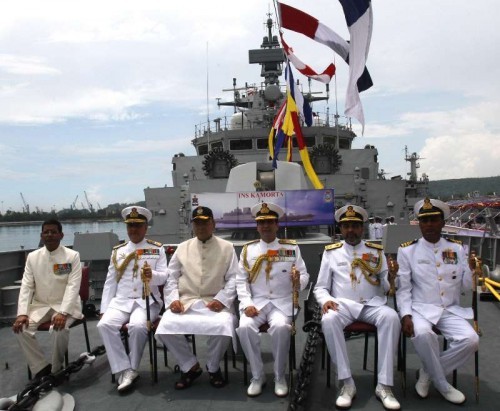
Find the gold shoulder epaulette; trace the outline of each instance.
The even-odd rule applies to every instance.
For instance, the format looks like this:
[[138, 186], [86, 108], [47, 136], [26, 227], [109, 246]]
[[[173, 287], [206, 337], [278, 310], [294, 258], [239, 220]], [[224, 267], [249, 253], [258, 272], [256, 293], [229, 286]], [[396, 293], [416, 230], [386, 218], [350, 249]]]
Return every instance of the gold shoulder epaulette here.
[[338, 242], [336, 243], [330, 244], [325, 246], [325, 251], [328, 251], [340, 248], [344, 245], [343, 244], [342, 242]]
[[245, 246], [248, 245], [259, 242], [260, 240], [261, 239], [257, 239], [250, 241], [244, 244]]
[[297, 245], [297, 241], [292, 239], [280, 239], [279, 241], [279, 245], [280, 244]]
[[153, 240], [147, 239], [147, 241], [146, 239], [147, 243], [160, 247], [161, 247], [164, 245], [161, 243]]
[[126, 245], [128, 242], [124, 242], [124, 243], [119, 244], [113, 247], [113, 251], [114, 250], [118, 249]]
[[406, 242], [400, 244], [400, 247], [406, 247], [414, 244], [418, 242], [418, 239], [416, 239]]
[[457, 244], [461, 245], [464, 243], [460, 240], [459, 240], [448, 238], [445, 237], [446, 240]]
[[365, 242], [365, 244], [367, 247], [374, 248], [379, 250], [383, 250], [383, 246], [379, 244], [375, 243], [367, 242]]

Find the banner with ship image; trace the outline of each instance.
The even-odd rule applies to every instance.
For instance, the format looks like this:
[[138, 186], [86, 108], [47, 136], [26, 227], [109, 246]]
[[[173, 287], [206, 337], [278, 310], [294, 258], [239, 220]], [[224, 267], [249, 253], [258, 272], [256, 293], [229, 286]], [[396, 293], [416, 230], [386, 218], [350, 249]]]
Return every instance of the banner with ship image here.
[[291, 190], [224, 193], [191, 193], [191, 207], [204, 206], [212, 209], [217, 226], [222, 229], [231, 229], [255, 227], [255, 221], [251, 214], [251, 207], [259, 202], [263, 203], [268, 202], [276, 204], [285, 209], [285, 214], [280, 220], [280, 226], [296, 226], [329, 225], [334, 224], [334, 189], [324, 189], [322, 190]]

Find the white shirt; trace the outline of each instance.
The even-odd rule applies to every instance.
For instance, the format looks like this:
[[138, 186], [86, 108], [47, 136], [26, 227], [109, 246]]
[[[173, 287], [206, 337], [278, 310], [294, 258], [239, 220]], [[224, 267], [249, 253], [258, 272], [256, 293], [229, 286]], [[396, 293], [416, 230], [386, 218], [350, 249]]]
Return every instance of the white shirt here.
[[246, 245], [247, 252], [246, 260], [249, 267], [253, 267], [258, 257], [262, 255], [268, 255], [272, 260], [269, 275], [265, 275], [268, 262], [264, 261], [261, 266], [256, 279], [251, 285], [249, 281], [249, 275], [243, 264], [243, 250], [240, 256], [239, 269], [236, 279], [237, 291], [240, 302], [240, 311], [252, 305], [259, 309], [270, 303], [281, 310], [285, 314], [291, 316], [293, 308], [291, 271], [293, 263], [300, 274], [300, 289], [304, 290], [309, 281], [309, 276], [298, 245], [293, 241], [276, 239], [269, 244], [261, 240], [252, 242]]
[[397, 260], [399, 265], [397, 299], [401, 318], [407, 315], [411, 315], [413, 309], [435, 325], [445, 310], [466, 319], [472, 319], [472, 309], [461, 307], [459, 302], [461, 291], [467, 289], [471, 289], [472, 283], [472, 274], [463, 247], [459, 244], [443, 238], [434, 244], [420, 238], [419, 240], [399, 247]]
[[[113, 251], [110, 264], [102, 295], [101, 304], [101, 313], [104, 313], [109, 306], [125, 312], [131, 312], [135, 301], [142, 307], [147, 307], [143, 298], [143, 282], [141, 276], [141, 269], [147, 261], [151, 268], [152, 272], [152, 277], [150, 283], [150, 288], [152, 296], [148, 299], [150, 304], [157, 302], [161, 304], [161, 297], [158, 287], [165, 283], [167, 276], [167, 260], [164, 248], [162, 244], [149, 240], [144, 239], [137, 244], [130, 241], [122, 245], [116, 246]], [[117, 266], [120, 267], [126, 258], [134, 252], [137, 257], [137, 269], [133, 270], [136, 263], [135, 257], [129, 262], [120, 278], [117, 270], [113, 261], [113, 256], [115, 256]]]
[[[328, 301], [345, 303], [351, 313], [357, 318], [364, 305], [379, 306], [386, 304], [387, 299], [385, 295], [390, 286], [387, 276], [388, 271], [386, 259], [383, 251], [376, 245], [362, 241], [354, 247], [343, 241], [336, 247], [326, 246], [323, 255], [316, 285], [314, 289], [315, 297], [321, 307]], [[370, 267], [377, 267], [380, 263], [380, 269], [377, 274], [373, 274], [371, 278], [380, 280], [380, 285], [373, 285], [366, 279], [359, 266], [353, 269], [351, 265], [355, 259], [361, 259], [369, 262]]]

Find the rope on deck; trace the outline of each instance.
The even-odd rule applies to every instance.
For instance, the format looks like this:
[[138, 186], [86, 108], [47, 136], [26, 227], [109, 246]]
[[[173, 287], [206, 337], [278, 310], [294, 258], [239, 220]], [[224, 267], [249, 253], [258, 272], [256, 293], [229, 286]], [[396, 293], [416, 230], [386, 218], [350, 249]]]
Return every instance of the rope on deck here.
[[297, 375], [296, 381], [292, 391], [290, 401], [288, 407], [288, 411], [297, 411], [305, 409], [307, 395], [314, 367], [315, 357], [317, 349], [318, 343], [321, 339], [321, 312], [320, 307], [316, 302], [314, 304], [312, 319], [304, 324], [303, 329], [308, 335]]

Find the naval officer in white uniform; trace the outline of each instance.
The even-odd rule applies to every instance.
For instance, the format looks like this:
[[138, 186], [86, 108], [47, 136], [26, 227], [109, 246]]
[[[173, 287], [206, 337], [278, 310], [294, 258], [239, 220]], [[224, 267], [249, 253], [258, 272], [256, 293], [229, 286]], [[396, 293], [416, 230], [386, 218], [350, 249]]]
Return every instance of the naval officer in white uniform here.
[[296, 267], [296, 282], [300, 281], [300, 291], [308, 285], [309, 276], [298, 246], [294, 240], [281, 240], [277, 238], [278, 220], [285, 213], [281, 207], [270, 203], [261, 203], [251, 208], [252, 214], [255, 218], [261, 239], [244, 245], [240, 258], [239, 269], [236, 281], [241, 314], [239, 327], [237, 331], [241, 345], [249, 362], [252, 374], [252, 380], [247, 390], [247, 396], [256, 396], [260, 394], [265, 383], [265, 376], [260, 347], [259, 327], [267, 322], [269, 326], [268, 332], [271, 336], [274, 365], [275, 394], [280, 397], [286, 396], [288, 392], [285, 371], [289, 350], [293, 309], [292, 296], [292, 266]]
[[[17, 317], [13, 325], [13, 330], [17, 337], [30, 369], [35, 375], [35, 380], [46, 375], [58, 371], [62, 368], [65, 354], [68, 348], [69, 336], [69, 326], [77, 319], [82, 318], [81, 303], [79, 292], [82, 273], [79, 253], [59, 244], [64, 236], [61, 223], [56, 220], [47, 220], [42, 224], [41, 237], [44, 246], [28, 255], [19, 295]], [[52, 364], [48, 363], [34, 336], [39, 324], [51, 320], [53, 328], [52, 341], [53, 339]]]
[[[441, 232], [449, 215], [449, 206], [438, 200], [427, 198], [416, 203], [414, 207], [415, 215], [418, 217], [422, 238], [402, 244], [398, 251], [399, 276], [399, 286], [396, 294], [402, 323], [402, 329], [405, 335], [412, 338], [412, 343], [423, 364], [415, 387], [419, 397], [427, 398], [431, 381], [444, 398], [450, 402], [460, 404], [466, 400], [465, 396], [447, 382], [446, 377], [453, 370], [463, 365], [478, 348], [479, 337], [467, 320], [473, 318], [472, 308], [460, 307], [460, 292], [472, 289], [472, 270], [476, 261], [472, 259], [468, 261], [461, 243], [441, 237]], [[431, 330], [434, 324], [449, 342], [448, 350], [440, 352], [437, 335]]]
[[[144, 281], [149, 282], [150, 293], [149, 300], [150, 319], [153, 323], [158, 317], [162, 304], [161, 296], [158, 287], [166, 283], [167, 273], [167, 258], [162, 244], [145, 238], [149, 222], [153, 216], [148, 209], [137, 206], [131, 206], [122, 210], [122, 216], [127, 226], [127, 233], [130, 241], [114, 247], [103, 291], [100, 310], [101, 318], [97, 326], [105, 347], [112, 374], [118, 374], [118, 391], [122, 392], [130, 388], [139, 375], [138, 370], [146, 343], [148, 339], [146, 302], [144, 292]], [[128, 323], [129, 343], [129, 354], [127, 354], [120, 336], [120, 329], [124, 323]]]
[[322, 327], [328, 349], [337, 368], [338, 380], [343, 383], [335, 405], [339, 408], [349, 408], [356, 393], [356, 388], [351, 372], [343, 329], [357, 320], [376, 325], [378, 340], [378, 382], [375, 393], [386, 409], [400, 410], [400, 405], [392, 393], [394, 359], [400, 332], [400, 325], [397, 313], [386, 305], [387, 300], [386, 295], [390, 290], [392, 280], [389, 280], [387, 263], [382, 246], [361, 240], [364, 230], [363, 225], [369, 217], [363, 208], [353, 205], [346, 205], [335, 212], [335, 219], [339, 223], [343, 241], [326, 246], [323, 255], [317, 282], [314, 291], [316, 299], [322, 308]]
[[156, 339], [167, 346], [177, 360], [181, 371], [181, 379], [175, 383], [174, 388], [179, 390], [189, 388], [193, 381], [201, 375], [202, 371], [197, 358], [192, 352], [184, 335], [189, 334], [209, 335], [207, 342], [208, 352], [206, 365], [211, 385], [216, 388], [221, 388], [226, 384], [220, 369], [220, 362], [231, 340], [235, 341], [235, 326], [236, 318], [234, 314], [233, 303], [236, 297], [235, 278], [239, 266], [233, 244], [214, 235], [215, 225], [212, 209], [200, 206], [192, 211], [192, 225], [195, 237], [180, 244], [170, 260], [168, 269], [169, 277], [164, 291], [166, 311], [163, 315], [155, 335]]

